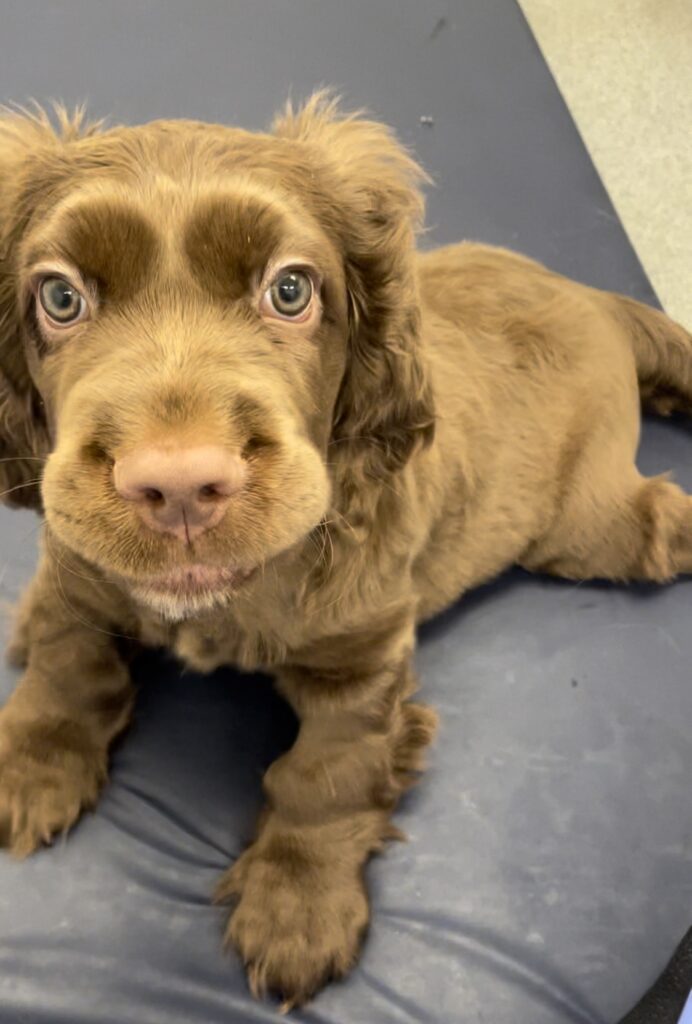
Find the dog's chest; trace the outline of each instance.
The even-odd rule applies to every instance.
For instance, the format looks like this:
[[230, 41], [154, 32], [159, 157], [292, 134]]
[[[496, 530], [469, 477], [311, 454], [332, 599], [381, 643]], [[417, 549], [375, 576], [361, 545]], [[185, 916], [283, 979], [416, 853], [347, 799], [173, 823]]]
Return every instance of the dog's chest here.
[[285, 659], [286, 646], [282, 641], [267, 630], [247, 630], [227, 610], [218, 614], [179, 623], [169, 623], [155, 615], [143, 614], [140, 621], [140, 640], [147, 646], [169, 649], [185, 666], [198, 672], [209, 673], [222, 666], [233, 666], [247, 670], [265, 669], [278, 664]]

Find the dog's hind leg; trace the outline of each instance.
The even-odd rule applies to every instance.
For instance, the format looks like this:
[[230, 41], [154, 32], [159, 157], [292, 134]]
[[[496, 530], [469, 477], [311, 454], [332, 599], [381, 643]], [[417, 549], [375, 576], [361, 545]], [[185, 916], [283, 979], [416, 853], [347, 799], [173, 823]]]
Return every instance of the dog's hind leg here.
[[692, 498], [666, 477], [645, 478], [631, 465], [617, 474], [605, 472], [602, 479], [588, 477], [588, 469], [582, 473], [568, 502], [548, 535], [530, 549], [522, 561], [525, 568], [574, 579], [649, 580], [665, 583], [679, 574], [692, 573]]

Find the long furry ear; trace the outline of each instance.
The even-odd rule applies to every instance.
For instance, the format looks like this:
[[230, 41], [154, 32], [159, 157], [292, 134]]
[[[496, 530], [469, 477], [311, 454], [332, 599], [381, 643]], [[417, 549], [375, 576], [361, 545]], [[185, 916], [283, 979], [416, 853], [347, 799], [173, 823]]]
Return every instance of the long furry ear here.
[[380, 478], [401, 469], [417, 446], [430, 444], [434, 431], [433, 398], [420, 347], [420, 315], [414, 259], [415, 236], [422, 224], [424, 204], [420, 188], [428, 177], [386, 126], [365, 119], [359, 114], [341, 115], [336, 100], [320, 91], [296, 112], [290, 105], [274, 123], [274, 133], [310, 147], [323, 175], [322, 216], [342, 240], [350, 304], [350, 355], [335, 411], [332, 438], [338, 449], [347, 449], [351, 469], [358, 475]]
[[12, 505], [41, 509], [40, 479], [45, 458], [49, 450], [48, 432], [43, 415], [41, 399], [31, 378], [24, 345], [17, 294], [17, 250], [26, 227], [40, 203], [50, 196], [51, 189], [67, 175], [69, 163], [64, 157], [65, 144], [99, 130], [99, 123], [84, 124], [84, 109], [78, 108], [71, 114], [57, 103], [54, 107], [54, 125], [44, 109], [37, 105], [30, 109], [0, 108], [0, 500]]

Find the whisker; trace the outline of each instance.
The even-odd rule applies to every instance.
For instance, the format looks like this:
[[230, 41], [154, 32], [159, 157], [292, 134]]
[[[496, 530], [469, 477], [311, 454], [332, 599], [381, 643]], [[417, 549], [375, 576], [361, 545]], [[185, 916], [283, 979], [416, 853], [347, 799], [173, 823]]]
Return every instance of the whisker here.
[[55, 577], [59, 587], [59, 594], [66, 610], [81, 624], [94, 631], [112, 637], [137, 641], [137, 637], [105, 629], [90, 621], [81, 616], [68, 600], [60, 573], [61, 565], [57, 561]]
[[339, 512], [336, 508], [333, 508], [329, 511], [338, 518], [351, 533], [354, 539], [354, 540], [358, 541], [358, 537], [352, 525], [343, 514]]
[[9, 488], [4, 491], [0, 492], [0, 499], [1, 499], [14, 492], [25, 487], [33, 486], [41, 483], [41, 478], [37, 478], [17, 484]]
[[44, 457], [25, 455], [19, 456], [9, 456], [0, 458], [0, 463], [5, 463], [17, 461], [23, 462], [28, 461], [35, 461], [46, 462], [48, 457]]
[[95, 577], [86, 575], [78, 571], [63, 558], [61, 558], [60, 552], [54, 544], [52, 536], [47, 532], [45, 538], [51, 554], [61, 566], [73, 575], [83, 580], [101, 585], [106, 584], [112, 586], [116, 585], [114, 582], [103, 577]]
[[[312, 575], [318, 567], [323, 561], [326, 550], [328, 530], [318, 528], [321, 536], [321, 543], [318, 548], [318, 541], [314, 534], [318, 531], [313, 531], [306, 539], [316, 547], [318, 551], [316, 559], [309, 569], [307, 574]], [[321, 527], [327, 524], [320, 524]]]
[[333, 540], [331, 534], [332, 533], [327, 529], [326, 534], [329, 546], [329, 565], [327, 571], [328, 575], [331, 574], [334, 564], [335, 553]]

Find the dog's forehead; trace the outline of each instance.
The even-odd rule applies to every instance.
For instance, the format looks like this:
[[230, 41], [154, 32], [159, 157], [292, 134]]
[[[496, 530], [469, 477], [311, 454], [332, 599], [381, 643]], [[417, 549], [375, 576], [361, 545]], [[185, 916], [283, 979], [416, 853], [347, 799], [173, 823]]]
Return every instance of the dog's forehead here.
[[279, 207], [234, 190], [191, 197], [185, 202], [168, 202], [166, 195], [157, 197], [149, 191], [146, 204], [134, 189], [131, 194], [83, 196], [63, 210], [56, 223], [30, 251], [29, 261], [36, 257], [45, 259], [49, 251], [77, 267], [83, 276], [105, 286], [112, 297], [127, 297], [158, 278], [190, 274], [209, 291], [231, 297], [246, 289], [291, 232], [286, 218]]
[[261, 275], [269, 260], [283, 247], [307, 259], [324, 251], [327, 240], [304, 200], [300, 181], [306, 179], [291, 157], [262, 137], [231, 129], [213, 131], [210, 138], [200, 124], [198, 132], [182, 133], [154, 147], [150, 139], [135, 161], [133, 148], [128, 149], [132, 158], [125, 168], [115, 149], [99, 154], [106, 168], [81, 174], [71, 193], [47, 217], [31, 245], [25, 263], [54, 254], [74, 264], [86, 276], [106, 285], [112, 296], [131, 294], [173, 266], [189, 273], [214, 296], [233, 297], [243, 293]]

